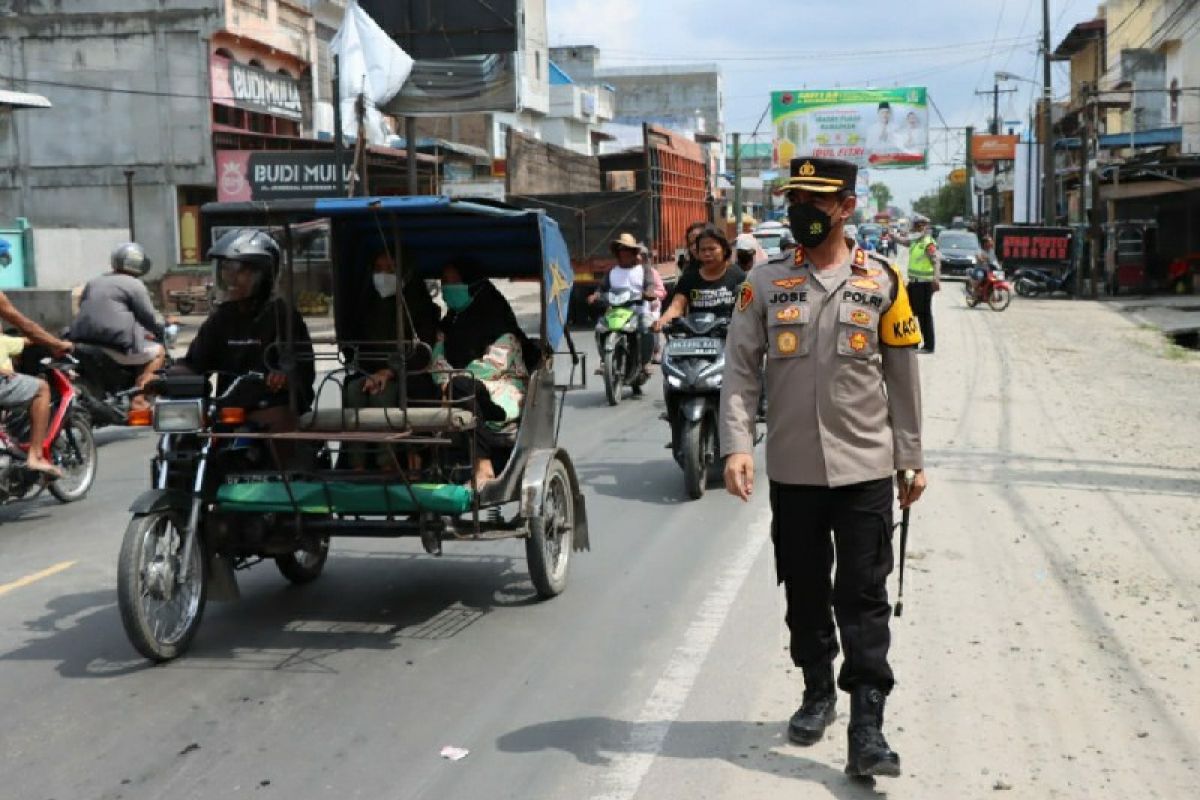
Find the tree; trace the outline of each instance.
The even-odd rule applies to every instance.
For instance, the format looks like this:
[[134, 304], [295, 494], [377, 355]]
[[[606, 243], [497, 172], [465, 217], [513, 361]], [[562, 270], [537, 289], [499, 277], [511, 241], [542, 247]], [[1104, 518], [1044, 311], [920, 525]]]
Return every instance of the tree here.
[[956, 216], [962, 216], [966, 213], [967, 207], [966, 184], [955, 185], [947, 182], [941, 185], [938, 189], [917, 199], [913, 204], [914, 211], [930, 218], [934, 223], [946, 225], [950, 224]]
[[879, 212], [885, 211], [893, 198], [893, 194], [888, 186], [882, 183], [872, 183], [870, 186], [870, 192]]

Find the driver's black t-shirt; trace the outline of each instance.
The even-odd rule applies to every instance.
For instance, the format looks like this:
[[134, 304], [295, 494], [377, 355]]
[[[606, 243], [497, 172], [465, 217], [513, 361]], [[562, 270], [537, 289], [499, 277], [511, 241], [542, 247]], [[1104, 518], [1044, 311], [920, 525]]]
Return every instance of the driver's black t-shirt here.
[[722, 277], [714, 281], [705, 280], [699, 269], [687, 270], [679, 279], [674, 293], [684, 296], [688, 300], [687, 314], [709, 312], [725, 318], [732, 317], [736, 302], [739, 288], [747, 277], [746, 272], [736, 265], [730, 264]]

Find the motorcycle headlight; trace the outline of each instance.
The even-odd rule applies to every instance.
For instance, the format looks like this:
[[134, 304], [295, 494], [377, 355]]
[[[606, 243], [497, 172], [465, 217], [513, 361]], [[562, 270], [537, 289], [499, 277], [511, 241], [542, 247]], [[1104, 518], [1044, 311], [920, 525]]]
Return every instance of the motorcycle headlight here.
[[203, 400], [197, 399], [168, 400], [159, 399], [154, 406], [154, 429], [161, 433], [186, 433], [197, 432], [203, 429], [204, 425]]
[[674, 375], [667, 375], [667, 383], [673, 388], [680, 388], [682, 384], [682, 380], [678, 376]]
[[698, 382], [701, 388], [706, 388], [711, 389], [720, 387], [722, 382], [722, 373], [718, 371], [702, 376]]

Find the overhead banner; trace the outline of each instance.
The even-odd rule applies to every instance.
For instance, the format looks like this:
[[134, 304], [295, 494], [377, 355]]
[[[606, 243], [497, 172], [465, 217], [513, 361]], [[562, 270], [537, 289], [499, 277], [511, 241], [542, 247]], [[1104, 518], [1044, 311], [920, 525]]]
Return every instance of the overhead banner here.
[[904, 87], [888, 89], [852, 89], [783, 91], [772, 93], [772, 118], [776, 133], [777, 164], [785, 168], [793, 157], [825, 157], [849, 160], [861, 167], [889, 168], [926, 167], [928, 143], [927, 93], [925, 87]]
[[979, 161], [1014, 160], [1019, 139], [1017, 135], [974, 135], [971, 140], [972, 160]]
[[212, 102], [296, 121], [303, 121], [303, 110], [299, 82], [286, 74], [272, 72], [237, 62], [223, 56], [213, 54], [210, 61]]
[[[333, 151], [264, 151], [218, 150], [216, 154], [218, 202], [240, 202], [330, 197], [338, 194]], [[353, 171], [349, 154], [345, 154], [343, 165], [343, 186], [349, 185]]]

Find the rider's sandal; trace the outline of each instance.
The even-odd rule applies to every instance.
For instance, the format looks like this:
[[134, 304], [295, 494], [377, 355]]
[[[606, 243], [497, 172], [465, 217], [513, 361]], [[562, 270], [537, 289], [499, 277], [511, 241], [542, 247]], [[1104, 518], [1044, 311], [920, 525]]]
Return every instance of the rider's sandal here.
[[49, 482], [56, 481], [64, 477], [61, 469], [54, 465], [34, 465], [26, 463], [26, 469], [32, 472], [38, 473], [42, 477]]

